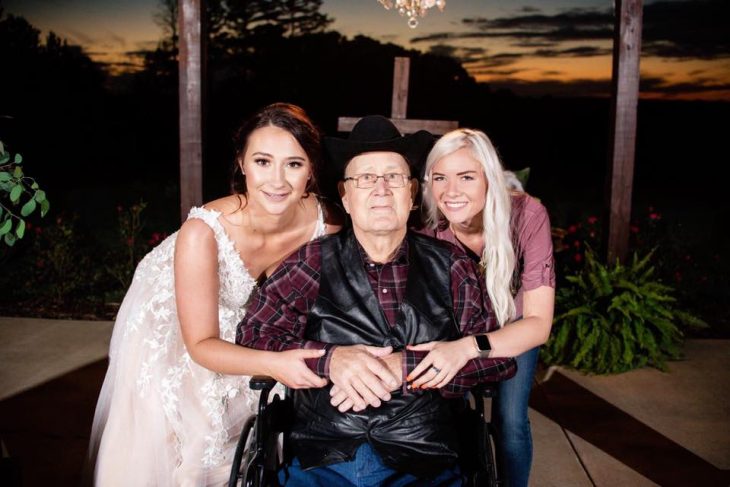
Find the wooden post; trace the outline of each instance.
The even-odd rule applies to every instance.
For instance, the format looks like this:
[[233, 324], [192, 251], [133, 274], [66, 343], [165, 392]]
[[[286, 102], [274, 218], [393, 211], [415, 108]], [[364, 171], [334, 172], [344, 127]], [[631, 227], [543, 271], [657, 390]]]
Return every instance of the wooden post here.
[[407, 109], [409, 82], [410, 58], [404, 57], [396, 57], [394, 63], [394, 71], [393, 82], [392, 99], [391, 118], [396, 119], [405, 119], [407, 115], [406, 113]]
[[641, 46], [642, 14], [642, 0], [615, 0], [615, 26], [612, 82], [611, 139], [609, 166], [609, 227], [607, 245], [609, 263], [617, 258], [624, 262], [628, 253], [628, 247], [636, 138], [638, 93], [639, 93], [639, 65]]
[[179, 116], [180, 138], [180, 202], [181, 220], [184, 221], [191, 207], [202, 203], [203, 111], [203, 42], [202, 29], [203, 13], [201, 0], [180, 0], [179, 9]]
[[[391, 120], [403, 135], [413, 133], [419, 130], [426, 130], [436, 135], [442, 135], [459, 127], [457, 121], [426, 120], [414, 119], [407, 119], [407, 110], [409, 79], [410, 59], [406, 57], [396, 57], [394, 61], [394, 67]], [[360, 119], [362, 117], [338, 117], [338, 131], [343, 132], [349, 132]]]

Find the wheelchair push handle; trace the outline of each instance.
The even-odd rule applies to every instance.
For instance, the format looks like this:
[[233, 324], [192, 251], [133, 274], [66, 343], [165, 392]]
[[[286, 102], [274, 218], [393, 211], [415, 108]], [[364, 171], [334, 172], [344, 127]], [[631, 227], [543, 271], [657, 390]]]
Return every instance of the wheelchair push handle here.
[[255, 390], [269, 391], [277, 384], [276, 380], [268, 376], [252, 376], [249, 382], [250, 389]]

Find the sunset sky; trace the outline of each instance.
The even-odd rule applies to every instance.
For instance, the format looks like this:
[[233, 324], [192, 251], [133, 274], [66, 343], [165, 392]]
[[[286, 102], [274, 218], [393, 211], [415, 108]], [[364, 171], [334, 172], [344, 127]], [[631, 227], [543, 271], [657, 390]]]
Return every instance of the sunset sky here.
[[[551, 94], [604, 95], [608, 93], [611, 67], [612, 0], [447, 0], [444, 13], [432, 8], [416, 29], [410, 29], [405, 19], [393, 11], [387, 11], [375, 0], [324, 0], [322, 10], [336, 20], [330, 27], [347, 36], [361, 34], [414, 49], [450, 54], [460, 59], [465, 67], [477, 80], [487, 82], [495, 88], [509, 88], [520, 94], [533, 95]], [[730, 0], [645, 0], [641, 68], [643, 97], [730, 100]], [[152, 21], [158, 0], [3, 0], [6, 13], [24, 16], [43, 31], [52, 30], [72, 43], [81, 45], [96, 61], [117, 63], [117, 69], [135, 61], [130, 53], [154, 47], [161, 36], [160, 28]]]

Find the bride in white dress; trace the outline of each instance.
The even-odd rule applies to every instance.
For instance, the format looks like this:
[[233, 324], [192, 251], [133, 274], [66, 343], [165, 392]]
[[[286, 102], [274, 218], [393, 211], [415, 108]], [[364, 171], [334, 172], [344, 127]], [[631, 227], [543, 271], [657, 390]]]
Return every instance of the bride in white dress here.
[[237, 164], [242, 185], [234, 194], [191, 210], [180, 230], [166, 239], [141, 261], [118, 314], [109, 351], [110, 363], [96, 408], [90, 448], [92, 462], [96, 460], [94, 480], [97, 486], [183, 486], [224, 485], [228, 478], [232, 453], [244, 422], [255, 411], [258, 394], [247, 388], [250, 375], [266, 374], [291, 387], [323, 387], [327, 382], [310, 371], [303, 359], [320, 356], [321, 351], [299, 350], [278, 353], [248, 349], [234, 344], [236, 328], [244, 314], [244, 307], [258, 279], [270, 274], [284, 258], [308, 241], [339, 228], [324, 221], [322, 208], [311, 191], [316, 188], [314, 173], [319, 160], [319, 133], [301, 108], [283, 103], [264, 108], [242, 127], [237, 138]]

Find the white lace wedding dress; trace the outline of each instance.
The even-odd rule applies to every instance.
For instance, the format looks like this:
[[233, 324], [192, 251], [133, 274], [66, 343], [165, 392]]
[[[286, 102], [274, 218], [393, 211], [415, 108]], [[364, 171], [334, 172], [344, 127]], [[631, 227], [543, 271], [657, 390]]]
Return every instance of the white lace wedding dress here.
[[[99, 486], [196, 486], [225, 484], [228, 478], [232, 453], [244, 422], [256, 409], [258, 394], [250, 390], [247, 376], [230, 376], [212, 372], [192, 361], [183, 344], [177, 315], [174, 288], [173, 259], [177, 232], [148, 254], [137, 267], [133, 281], [120, 308], [112, 336], [109, 355], [110, 363], [97, 405], [92, 431], [90, 451], [93, 458], [96, 452], [95, 484]], [[244, 307], [255, 286], [255, 280], [249, 273], [218, 219], [220, 212], [203, 208], [193, 208], [187, 217], [201, 219], [213, 229], [218, 247], [218, 270], [220, 282], [219, 311], [220, 337], [228, 341], [235, 341], [236, 328], [244, 314]], [[325, 228], [320, 207], [317, 227], [312, 238], [323, 235]]]

